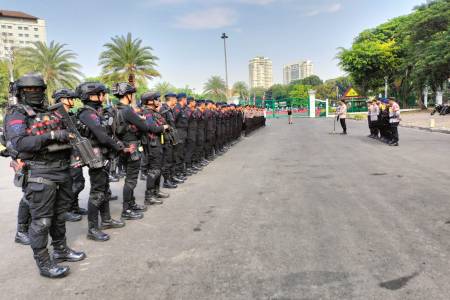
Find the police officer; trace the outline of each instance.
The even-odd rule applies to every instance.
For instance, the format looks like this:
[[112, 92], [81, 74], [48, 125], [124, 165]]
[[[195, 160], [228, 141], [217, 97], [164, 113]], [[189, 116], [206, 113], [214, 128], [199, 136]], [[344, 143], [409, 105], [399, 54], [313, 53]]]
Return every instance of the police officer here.
[[[62, 277], [68, 274], [70, 268], [66, 266], [60, 266], [54, 261], [80, 261], [86, 257], [85, 253], [72, 250], [67, 246], [65, 221], [64, 216], [72, 202], [72, 180], [68, 171], [72, 148], [69, 143], [71, 136], [59, 119], [47, 111], [45, 103], [45, 94], [46, 84], [41, 76], [34, 74], [28, 74], [18, 79], [14, 84], [16, 96], [19, 104], [8, 108], [5, 118], [5, 135], [9, 148], [15, 151], [18, 158], [24, 161], [27, 169], [27, 178], [25, 184], [25, 195], [30, 204], [30, 209], [32, 220], [29, 233], [35, 260], [41, 275], [49, 278]], [[47, 247], [49, 233], [52, 238], [54, 252], [51, 260]]]
[[206, 118], [205, 112], [206, 108], [206, 104], [205, 100], [197, 100], [197, 107], [196, 114], [197, 118], [197, 141], [195, 156], [196, 168], [202, 167], [207, 165], [205, 158], [205, 152]]
[[[179, 178], [175, 178], [174, 162], [173, 145], [168, 141], [164, 144], [163, 151], [163, 159], [162, 174], [164, 178], [163, 186], [166, 188], [177, 188], [177, 183], [183, 183], [184, 181]], [[165, 99], [165, 103], [162, 103], [160, 109], [160, 113], [164, 118], [167, 124], [172, 128], [176, 128], [172, 108], [175, 107], [177, 101], [176, 98], [177, 95], [173, 93], [168, 93], [164, 95]]]
[[[83, 175], [83, 169], [79, 164], [71, 165], [70, 170], [70, 175], [72, 178], [72, 183], [73, 199], [70, 207], [68, 212], [66, 212], [65, 217], [66, 221], [73, 222], [79, 221], [82, 219], [82, 215], [87, 215], [87, 210], [79, 207], [79, 195], [85, 186], [85, 179]], [[72, 121], [75, 125], [77, 123], [76, 116], [70, 111], [74, 106], [74, 98], [77, 98], [76, 93], [69, 89], [63, 88], [55, 91], [52, 96], [56, 104], [57, 103], [63, 103], [65, 110], [68, 111], [69, 115], [72, 119]], [[76, 158], [73, 159], [76, 161]]]
[[122, 82], [114, 85], [112, 92], [114, 96], [118, 97], [119, 102], [116, 106], [117, 112], [115, 131], [115, 135], [126, 147], [121, 154], [122, 159], [126, 173], [123, 190], [123, 205], [122, 218], [128, 220], [134, 220], [143, 218], [143, 212], [147, 210], [146, 206], [139, 205], [135, 202], [134, 191], [137, 184], [141, 161], [141, 155], [139, 151], [141, 135], [148, 132], [148, 128], [145, 122], [139, 116], [131, 106], [131, 104], [134, 100], [136, 89], [127, 82]]
[[188, 120], [188, 124], [187, 137], [185, 147], [185, 157], [186, 175], [190, 176], [198, 172], [193, 167], [192, 163], [194, 151], [196, 146], [197, 126], [197, 120], [195, 116], [196, 104], [194, 97], [187, 97], [187, 104], [185, 112], [186, 112], [186, 116]]
[[206, 100], [206, 106], [204, 114], [205, 114], [205, 130], [206, 128], [205, 137], [205, 156], [207, 160], [212, 160], [214, 156], [214, 152], [213, 148], [215, 140], [216, 122], [216, 118], [215, 114], [213, 110], [213, 101], [209, 100]]
[[149, 132], [142, 138], [144, 151], [147, 158], [146, 161], [147, 165], [145, 167], [147, 170], [145, 198], [145, 204], [150, 205], [161, 204], [163, 203], [162, 198], [168, 198], [169, 194], [160, 191], [161, 173], [163, 158], [163, 150], [162, 146], [167, 142], [167, 138], [164, 137], [164, 133], [169, 127], [158, 111], [160, 104], [160, 93], [145, 92], [141, 97], [141, 102], [143, 106], [143, 115], [149, 128]]
[[[120, 152], [124, 149], [123, 143], [115, 140], [107, 133], [107, 126], [106, 121], [102, 115], [103, 110], [102, 104], [108, 91], [106, 87], [101, 83], [95, 82], [86, 82], [79, 85], [75, 91], [84, 104], [78, 115], [80, 123], [80, 133], [90, 140], [95, 152], [101, 159], [105, 159], [106, 155], [113, 151]], [[108, 170], [105, 166], [98, 168], [89, 168], [90, 184], [91, 186], [88, 203], [88, 231], [87, 238], [96, 241], [106, 241], [110, 238], [108, 234], [104, 233], [101, 229], [116, 228], [124, 227], [125, 223], [111, 218], [109, 203], [110, 198], [108, 176]], [[99, 212], [101, 217], [101, 225], [99, 228], [99, 222], [98, 218]]]
[[177, 96], [177, 103], [173, 109], [173, 113], [178, 136], [179, 140], [178, 144], [174, 146], [175, 169], [175, 173], [176, 177], [182, 180], [186, 180], [188, 178], [186, 176], [187, 174], [185, 166], [185, 146], [187, 138], [188, 126], [188, 119], [186, 114], [187, 96], [185, 93], [179, 93]]

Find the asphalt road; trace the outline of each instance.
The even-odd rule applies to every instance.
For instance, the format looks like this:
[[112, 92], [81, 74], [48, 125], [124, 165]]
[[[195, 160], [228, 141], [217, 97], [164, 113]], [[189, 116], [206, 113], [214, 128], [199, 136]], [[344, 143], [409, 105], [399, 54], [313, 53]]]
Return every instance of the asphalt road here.
[[[0, 188], [2, 208], [0, 212], [0, 299], [336, 299], [450, 299], [450, 223], [450, 194], [447, 185], [450, 179], [449, 157], [450, 135], [400, 128], [400, 147], [390, 147], [365, 137], [368, 133], [365, 122], [348, 121], [349, 136], [329, 135], [333, 122], [329, 119], [295, 119], [292, 126], [284, 119], [268, 121], [268, 126], [243, 140], [174, 192], [163, 206], [152, 207], [141, 221], [128, 221], [126, 228], [109, 231], [113, 237], [106, 244], [86, 240], [86, 221], [68, 224], [68, 238], [73, 248], [86, 250], [88, 258], [80, 263], [71, 263], [71, 275], [63, 279], [51, 280], [39, 277], [30, 248], [14, 244], [15, 218], [20, 191], [13, 187], [7, 160], [1, 160]], [[112, 203], [114, 217], [120, 214], [120, 201]], [[135, 192], [139, 199], [143, 197], [143, 181]], [[113, 193], [119, 193], [122, 183], [113, 184]], [[82, 194], [83, 206], [87, 198], [86, 189]]]

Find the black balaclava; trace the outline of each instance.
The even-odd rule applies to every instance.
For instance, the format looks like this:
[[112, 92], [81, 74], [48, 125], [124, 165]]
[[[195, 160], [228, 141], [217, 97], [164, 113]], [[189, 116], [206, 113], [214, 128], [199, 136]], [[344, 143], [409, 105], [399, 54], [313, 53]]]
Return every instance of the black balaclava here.
[[20, 90], [20, 95], [19, 93], [20, 98], [20, 102], [22, 102], [27, 105], [34, 107], [41, 108], [44, 106], [45, 100], [45, 95], [44, 90], [42, 90], [35, 92], [27, 92], [23, 90]]

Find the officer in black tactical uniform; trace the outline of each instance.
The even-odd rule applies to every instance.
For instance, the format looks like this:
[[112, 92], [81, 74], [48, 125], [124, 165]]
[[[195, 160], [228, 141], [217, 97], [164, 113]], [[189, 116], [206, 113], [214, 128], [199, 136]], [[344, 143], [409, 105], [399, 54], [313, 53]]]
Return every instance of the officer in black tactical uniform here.
[[[177, 183], [183, 183], [184, 181], [178, 178], [175, 178], [174, 166], [174, 162], [173, 145], [168, 141], [164, 144], [163, 151], [163, 160], [162, 173], [164, 180], [163, 187], [172, 189], [177, 187]], [[164, 118], [167, 124], [172, 128], [176, 128], [172, 110], [171, 107], [174, 107], [176, 103], [176, 94], [172, 93], [167, 93], [165, 96], [165, 103], [162, 103], [160, 109], [160, 113]]]
[[150, 205], [159, 204], [163, 204], [162, 198], [168, 198], [169, 194], [160, 191], [161, 175], [161, 171], [163, 160], [163, 144], [168, 143], [167, 134], [164, 133], [169, 127], [162, 116], [159, 114], [158, 109], [160, 105], [160, 93], [145, 92], [141, 97], [141, 102], [143, 106], [143, 115], [149, 128], [149, 132], [143, 136], [142, 140], [146, 162], [147, 175], [146, 180], [145, 204]]
[[195, 115], [196, 105], [196, 101], [192, 96], [187, 98], [188, 105], [185, 110], [188, 120], [188, 124], [187, 137], [185, 147], [185, 158], [186, 174], [191, 175], [197, 173], [198, 170], [195, 170], [192, 163], [194, 151], [196, 146], [197, 126], [197, 120]]
[[179, 140], [178, 144], [174, 146], [174, 150], [175, 166], [176, 177], [182, 180], [187, 180], [187, 174], [185, 164], [185, 146], [187, 138], [188, 128], [188, 119], [186, 114], [187, 96], [185, 93], [179, 93], [177, 96], [177, 103], [173, 109], [174, 118]]
[[[71, 165], [70, 171], [70, 175], [72, 178], [73, 184], [72, 182], [73, 199], [70, 207], [68, 212], [66, 212], [65, 217], [66, 221], [73, 222], [79, 221], [82, 219], [82, 215], [87, 215], [87, 210], [79, 207], [79, 195], [85, 186], [85, 179], [83, 175], [83, 170], [81, 165], [77, 164], [75, 165]], [[63, 102], [64, 107], [69, 114], [72, 119], [72, 121], [75, 125], [77, 123], [76, 116], [70, 111], [74, 106], [74, 98], [78, 98], [75, 92], [69, 89], [63, 88], [55, 91], [52, 96], [55, 102], [56, 103]], [[75, 157], [73, 161], [78, 161]]]
[[[20, 159], [25, 162], [26, 174], [24, 183], [26, 199], [29, 201], [32, 220], [29, 232], [32, 248], [37, 265], [42, 276], [53, 278], [66, 276], [71, 269], [67, 266], [58, 266], [55, 261], [80, 261], [86, 257], [85, 253], [74, 251], [67, 246], [65, 234], [66, 230], [64, 216], [72, 202], [72, 180], [68, 171], [72, 146], [68, 143], [71, 136], [65, 128], [60, 119], [48, 112], [45, 103], [45, 92], [46, 86], [42, 77], [34, 74], [28, 74], [18, 79], [14, 84], [15, 95], [19, 104], [8, 108], [5, 118], [5, 135], [8, 149], [11, 153], [13, 158]], [[52, 238], [54, 252], [51, 260], [47, 247], [49, 233]]]
[[[97, 82], [86, 82], [79, 85], [76, 90], [77, 95], [83, 101], [84, 107], [79, 111], [80, 132], [83, 136], [89, 139], [95, 151], [99, 158], [103, 159], [111, 152], [119, 152], [123, 150], [124, 146], [122, 142], [114, 140], [106, 131], [108, 125], [102, 114], [103, 111], [102, 104], [108, 91], [106, 87], [102, 84]], [[110, 239], [109, 235], [101, 231], [101, 229], [116, 228], [124, 227], [125, 223], [111, 218], [109, 203], [110, 197], [108, 177], [108, 170], [105, 166], [98, 168], [89, 168], [90, 184], [91, 186], [88, 203], [88, 238], [97, 241], [106, 241]], [[100, 212], [101, 219], [101, 226], [99, 227], [98, 216]]]
[[143, 212], [147, 210], [146, 206], [141, 206], [135, 202], [134, 191], [137, 184], [141, 162], [141, 153], [139, 152], [141, 135], [146, 133], [150, 130], [146, 124], [134, 110], [130, 105], [134, 100], [136, 89], [128, 83], [122, 82], [114, 85], [112, 91], [113, 95], [119, 98], [119, 102], [116, 106], [117, 110], [116, 118], [115, 135], [124, 144], [126, 148], [121, 154], [121, 158], [123, 162], [126, 174], [123, 191], [123, 205], [122, 218], [128, 220], [143, 219]]
[[196, 168], [200, 168], [207, 165], [207, 161], [205, 159], [205, 144], [206, 136], [205, 138], [206, 132], [206, 104], [205, 100], [197, 100], [197, 106], [198, 108], [195, 113], [198, 117], [197, 122], [197, 135], [196, 140], [197, 144], [196, 145], [195, 158]]
[[206, 101], [205, 120], [206, 133], [205, 138], [206, 136], [205, 145], [205, 155], [206, 159], [210, 161], [214, 158], [214, 149], [213, 147], [215, 142], [216, 126], [216, 117], [215, 113], [213, 109], [213, 101], [209, 100]]

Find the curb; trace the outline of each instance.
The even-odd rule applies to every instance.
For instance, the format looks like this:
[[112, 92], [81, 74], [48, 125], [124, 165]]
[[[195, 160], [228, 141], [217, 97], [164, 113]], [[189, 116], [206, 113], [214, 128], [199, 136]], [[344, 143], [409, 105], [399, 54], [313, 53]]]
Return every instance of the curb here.
[[434, 132], [446, 134], [450, 134], [450, 130], [442, 129], [436, 129], [424, 127], [408, 125], [400, 125], [400, 127], [408, 128], [417, 129], [430, 132]]

